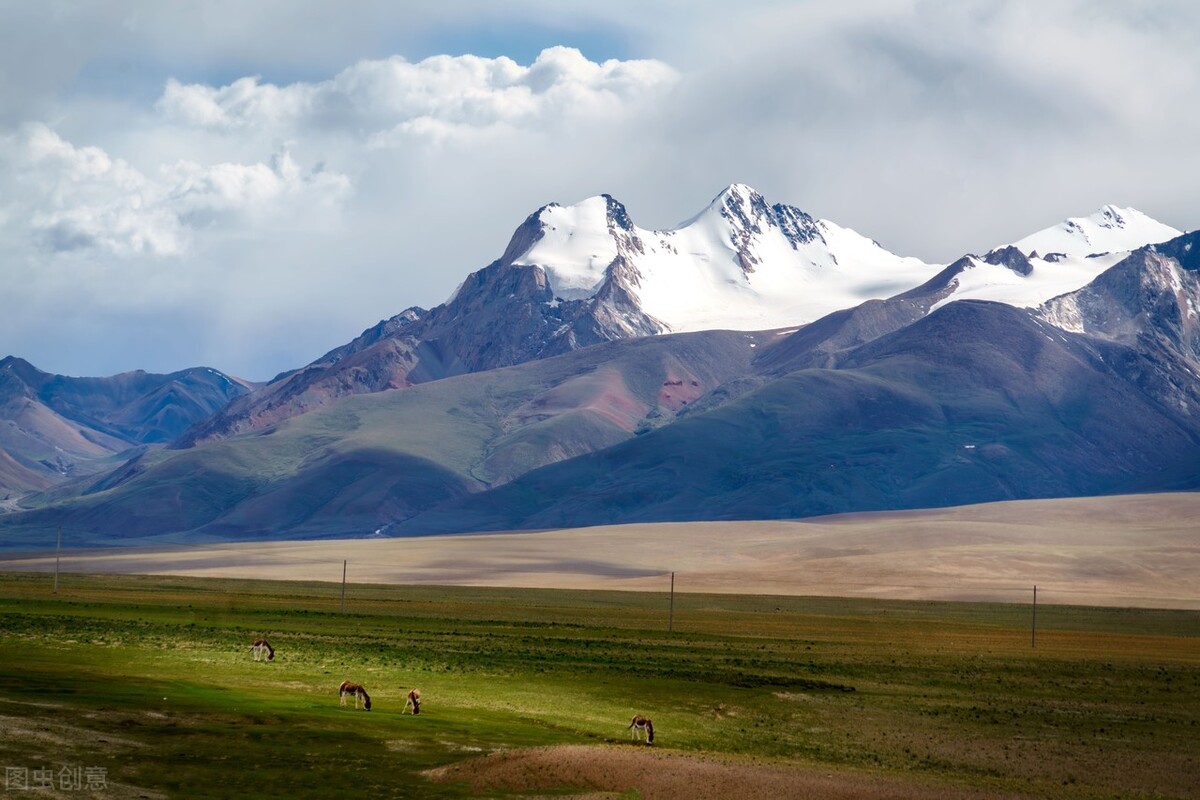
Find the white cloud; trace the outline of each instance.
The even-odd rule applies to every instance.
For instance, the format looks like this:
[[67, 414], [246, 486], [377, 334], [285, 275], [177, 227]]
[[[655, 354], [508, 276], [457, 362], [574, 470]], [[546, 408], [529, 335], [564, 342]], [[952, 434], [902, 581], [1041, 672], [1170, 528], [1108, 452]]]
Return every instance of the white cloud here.
[[[1007, 241], [1106, 203], [1135, 206], [1180, 229], [1200, 226], [1194, 176], [1200, 172], [1200, 5], [1179, 0], [1062, 0], [909, 0], [697, 2], [581, 4], [539, 0], [429, 4], [401, 10], [388, 0], [335, 4], [313, 0], [218, 0], [194, 5], [110, 0], [103, 3], [9, 3], [0, 18], [0, 343], [50, 369], [93, 373], [138, 367], [174, 369], [203, 361], [257, 378], [299, 365], [408, 305], [440, 303], [467, 274], [497, 257], [520, 220], [542, 204], [610, 192], [646, 227], [667, 227], [693, 214], [726, 183], [747, 182], [768, 196], [857, 229], [898, 252], [941, 261]], [[73, 309], [68, 336], [63, 307]]]
[[[701, 194], [719, 175], [749, 183], [767, 194], [855, 228], [900, 252], [943, 261], [1014, 239], [1071, 215], [1085, 214], [1105, 203], [1133, 205], [1179, 228], [1200, 224], [1200, 204], [1184, 201], [1190, 174], [1200, 167], [1200, 151], [1182, 144], [1200, 125], [1200, 6], [1179, 2], [1128, 3], [1079, 0], [1051, 3], [982, 0], [864, 3], [753, 4], [743, 14], [705, 18], [679, 49], [664, 52], [684, 75], [660, 129], [644, 135], [665, 153], [677, 142], [679, 158], [658, 160], [679, 167], [661, 182]], [[645, 188], [656, 206], [679, 199], [677, 192]]]
[[167, 119], [191, 126], [234, 132], [250, 128], [286, 132], [332, 129], [378, 144], [389, 141], [387, 134], [445, 137], [459, 131], [530, 129], [559, 126], [566, 121], [622, 114], [645, 99], [659, 96], [677, 81], [678, 73], [662, 62], [650, 60], [592, 62], [574, 48], [549, 47], [527, 68], [506, 57], [434, 56], [413, 64], [401, 57], [360, 61], [327, 81], [277, 86], [249, 76], [220, 87], [169, 81], [156, 107]]
[[289, 219], [307, 210], [333, 215], [351, 188], [347, 176], [323, 171], [304, 173], [285, 149], [265, 164], [218, 163], [205, 166], [188, 160], [161, 165], [150, 177], [96, 146], [76, 146], [43, 124], [26, 125], [19, 135], [7, 137], [0, 153], [10, 164], [17, 183], [7, 194], [14, 199], [4, 215], [10, 236], [26, 228], [42, 248], [56, 252], [98, 250], [117, 257], [146, 256], [177, 257], [189, 252], [195, 232], [219, 222], [227, 226], [259, 225], [281, 215]]
[[116, 255], [177, 255], [185, 248], [186, 234], [178, 216], [163, 205], [163, 190], [123, 160], [110, 157], [105, 151], [95, 146], [75, 147], [44, 125], [29, 125], [10, 151], [10, 161], [14, 164], [24, 191], [20, 197], [24, 214], [9, 216], [21, 220], [45, 247], [58, 252], [98, 248]]
[[223, 214], [237, 214], [258, 225], [282, 213], [292, 215], [299, 211], [299, 206], [322, 213], [336, 213], [351, 190], [351, 181], [346, 175], [320, 170], [303, 171], [286, 149], [271, 157], [270, 163], [241, 164], [237, 163], [220, 163], [206, 166], [186, 160], [160, 169], [163, 185], [168, 187], [166, 204], [183, 220], [211, 219]]
[[185, 124], [216, 129], [234, 129], [264, 123], [275, 125], [283, 121], [294, 122], [311, 107], [314, 88], [309, 85], [298, 85], [282, 89], [270, 84], [261, 84], [259, 77], [243, 77], [226, 86], [218, 88], [200, 84], [183, 84], [173, 78], [169, 80], [157, 105], [158, 110], [166, 116]]
[[[629, 121], [670, 92], [679, 75], [659, 61], [589, 61], [575, 49], [554, 47], [525, 66], [507, 57], [439, 56], [412, 63], [400, 57], [360, 60], [325, 80], [277, 85], [249, 76], [217, 86], [168, 80], [153, 101], [140, 107], [106, 101], [90, 108], [76, 103], [54, 124], [23, 125], [0, 139], [0, 259], [8, 271], [27, 266], [15, 288], [0, 297], [0, 337], [15, 351], [54, 371], [100, 373], [132, 368], [169, 369], [204, 362], [257, 379], [299, 365], [408, 305], [437, 303], [465, 274], [493, 259], [521, 218], [549, 199], [574, 200], [577, 189], [561, 185], [566, 166], [585, 142], [618, 144]], [[74, 309], [70, 325], [46, 330], [38, 320], [54, 318], [62, 306]], [[585, 163], [595, 174], [584, 183], [600, 186], [604, 157]], [[129, 334], [134, 321], [152, 336]], [[59, 361], [38, 356], [50, 348]]]

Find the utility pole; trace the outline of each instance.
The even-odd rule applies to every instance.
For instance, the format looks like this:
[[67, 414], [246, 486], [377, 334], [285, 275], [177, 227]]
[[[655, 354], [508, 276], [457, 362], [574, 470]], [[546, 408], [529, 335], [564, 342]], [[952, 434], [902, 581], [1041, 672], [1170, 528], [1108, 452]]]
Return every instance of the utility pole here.
[[669, 633], [673, 632], [673, 616], [674, 594], [675, 574], [672, 570], [671, 577], [670, 601], [669, 608], [669, 616], [668, 631]]
[[347, 560], [344, 560], [343, 565], [343, 575], [341, 591], [340, 609], [340, 613], [344, 613], [345, 601], [346, 579], [346, 570]]
[[62, 531], [62, 527], [60, 525], [58, 528], [56, 548], [56, 559], [54, 581], [54, 587], [53, 592], [57, 595], [59, 586], [59, 578], [60, 556]]
[[1033, 588], [1032, 623], [1031, 628], [1031, 647], [1036, 649], [1036, 623], [1037, 601], [1037, 588], [1035, 584]]

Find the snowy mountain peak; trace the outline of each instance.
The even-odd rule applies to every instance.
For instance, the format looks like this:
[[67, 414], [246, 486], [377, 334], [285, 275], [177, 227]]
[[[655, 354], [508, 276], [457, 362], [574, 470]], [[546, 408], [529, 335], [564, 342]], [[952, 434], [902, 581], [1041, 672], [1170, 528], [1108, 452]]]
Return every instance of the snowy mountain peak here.
[[1095, 254], [1128, 251], [1148, 244], [1162, 242], [1179, 236], [1181, 232], [1157, 221], [1137, 209], [1105, 205], [1087, 217], [1071, 217], [1059, 224], [1030, 235], [1014, 243], [1017, 248], [1027, 255], [1035, 252], [1043, 256], [1053, 253], [1082, 257]]
[[819, 240], [822, 244], [826, 243], [822, 233], [822, 226], [830, 227], [831, 223], [819, 222], [802, 210], [791, 205], [776, 204], [772, 208], [777, 225], [794, 249], [798, 249], [803, 245], [814, 242]]
[[739, 196], [748, 198], [754, 196], [762, 196], [755, 188], [743, 183], [731, 183], [723, 190], [718, 194], [718, 198], [729, 196]]
[[684, 223], [681, 227], [688, 227], [708, 214], [716, 213], [728, 222], [734, 237], [733, 246], [740, 250], [749, 240], [752, 234], [762, 236], [767, 228], [777, 228], [796, 251], [806, 244], [818, 242], [823, 246], [827, 244], [822, 234], [822, 227], [833, 225], [815, 219], [804, 211], [794, 206], [782, 204], [770, 205], [761, 193], [746, 184], [734, 183], [716, 196], [705, 211]]
[[735, 183], [730, 185], [717, 194], [703, 210], [679, 224], [674, 230], [688, 229], [701, 221], [714, 216], [723, 219], [732, 226], [740, 229], [756, 227], [760, 218], [770, 215], [770, 210], [763, 196], [749, 185]]
[[1107, 204], [1102, 206], [1093, 214], [1089, 218], [1106, 227], [1124, 227], [1125, 220], [1122, 214], [1131, 215], [1142, 213], [1132, 208], [1121, 208], [1111, 204]]
[[981, 299], [1001, 302], [1021, 307], [1037, 307], [1059, 296], [1078, 291], [1126, 257], [1131, 250], [1173, 239], [1180, 235], [1175, 229], [1158, 222], [1136, 209], [1105, 205], [1089, 216], [1073, 218], [1024, 238], [1014, 244], [994, 249], [981, 258], [970, 257], [957, 263], [960, 267], [952, 278], [951, 289], [933, 308], [961, 299]]
[[812, 217], [795, 206], [768, 203], [761, 193], [744, 184], [732, 184], [717, 195], [703, 211], [671, 230], [649, 230], [636, 227], [624, 206], [609, 195], [599, 195], [568, 206], [549, 204], [535, 214], [536, 234], [525, 238], [523, 252], [514, 253], [510, 264], [541, 268], [554, 298], [601, 303], [616, 289], [641, 312], [674, 331], [725, 328], [755, 330], [805, 323], [836, 309], [907, 290], [929, 278], [936, 269], [916, 259], [898, 257], [853, 231]]
[[771, 218], [771, 210], [763, 196], [759, 193], [747, 187], [743, 188], [736, 185], [729, 190], [721, 211], [732, 224], [743, 227], [756, 227], [764, 221], [768, 222]]
[[[544, 229], [556, 229], [561, 226], [574, 229], [580, 225], [597, 225], [632, 232], [634, 226], [624, 205], [610, 195], [602, 194], [587, 198], [574, 204], [566, 206], [558, 203], [549, 203], [538, 210], [534, 215]], [[602, 219], [604, 224], [599, 224]]]
[[752, 187], [739, 183], [732, 183], [720, 192], [710, 204], [710, 208], [719, 208], [737, 205], [749, 205], [756, 202], [765, 206], [765, 201], [760, 193]]
[[610, 227], [614, 227], [632, 233], [635, 229], [633, 224], [624, 205], [608, 194], [604, 194], [600, 196], [606, 201], [606, 214]]
[[[581, 302], [606, 319], [621, 320], [645, 317], [662, 330], [685, 331], [719, 328], [758, 330], [802, 324], [839, 309], [905, 292], [930, 280], [940, 269], [913, 258], [902, 258], [852, 230], [811, 216], [795, 206], [772, 203], [748, 184], [733, 183], [718, 193], [702, 211], [671, 230], [639, 229], [621, 203], [609, 195], [598, 195], [571, 205], [550, 204], [537, 211], [518, 232], [505, 258], [508, 264], [538, 268], [542, 296], [556, 299], [545, 302]], [[971, 297], [1034, 308], [1055, 295], [1078, 290], [1133, 249], [1174, 238], [1180, 233], [1135, 209], [1105, 205], [1089, 216], [1073, 218], [977, 257], [961, 260], [937, 305]]]
[[640, 247], [636, 230], [623, 205], [607, 195], [598, 195], [568, 206], [550, 204], [540, 209], [536, 216], [540, 226], [540, 235], [527, 250], [513, 259], [514, 264], [542, 267], [553, 295], [565, 300], [585, 299], [594, 295], [606, 277], [606, 272], [624, 249]]

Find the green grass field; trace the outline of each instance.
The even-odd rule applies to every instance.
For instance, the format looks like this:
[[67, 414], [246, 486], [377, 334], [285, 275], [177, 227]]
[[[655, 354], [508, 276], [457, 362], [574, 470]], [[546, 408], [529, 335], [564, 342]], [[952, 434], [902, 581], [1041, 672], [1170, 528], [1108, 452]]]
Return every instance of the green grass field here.
[[[3, 574], [0, 585], [0, 765], [23, 770], [102, 767], [108, 788], [96, 796], [227, 796], [247, 790], [249, 777], [270, 796], [472, 796], [467, 784], [431, 781], [423, 771], [501, 749], [587, 743], [626, 751], [632, 747], [625, 727], [634, 712], [654, 717], [657, 752], [716, 753], [751, 763], [786, 764], [835, 774], [895, 777], [909, 786], [992, 790], [998, 795], [1076, 798], [1197, 797], [1200, 788], [1200, 612], [1039, 606], [1037, 647], [1031, 647], [1028, 606], [677, 594], [670, 634], [666, 594], [351, 585], [343, 615], [336, 584], [65, 575], [56, 596], [47, 575]], [[375, 704], [370, 714], [339, 707], [336, 688], [344, 678], [365, 683]], [[248, 645], [262, 634], [278, 649], [273, 663], [254, 663]], [[425, 697], [420, 718], [401, 714], [406, 691], [417, 686]]]

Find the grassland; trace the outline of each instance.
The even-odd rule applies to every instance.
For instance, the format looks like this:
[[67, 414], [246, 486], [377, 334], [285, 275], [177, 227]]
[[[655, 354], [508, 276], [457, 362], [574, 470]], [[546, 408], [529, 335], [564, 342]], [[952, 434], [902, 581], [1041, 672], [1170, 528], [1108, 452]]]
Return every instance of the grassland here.
[[[108, 796], [229, 796], [255, 785], [268, 796], [456, 797], [609, 792], [625, 797], [725, 797], [721, 774], [768, 796], [879, 797], [1194, 797], [1200, 774], [1200, 612], [1040, 606], [1036, 647], [1031, 647], [1029, 608], [1015, 605], [694, 594], [676, 595], [672, 632], [667, 632], [667, 597], [657, 593], [353, 585], [343, 614], [336, 584], [155, 577], [65, 575], [56, 596], [46, 575], [8, 573], [0, 577], [0, 763], [7, 767], [48, 768], [91, 766], [105, 769]], [[335, 689], [343, 678], [365, 683], [375, 704], [371, 714], [339, 707]], [[658, 735], [653, 751], [630, 744], [625, 726], [633, 712], [653, 716]], [[257, 635], [268, 635], [279, 654], [270, 664], [252, 662], [248, 644]], [[401, 715], [405, 692], [416, 686], [425, 696], [422, 716]]]
[[[1036, 584], [1042, 600], [1056, 605], [1200, 609], [1200, 492], [1006, 502], [906, 512], [879, 512], [797, 520], [647, 523], [526, 533], [262, 542], [249, 541], [80, 551], [74, 530], [64, 532], [62, 568], [70, 572], [152, 574], [198, 577], [330, 581], [341, 578], [344, 559], [351, 583], [464, 585], [661, 592], [669, 586], [669, 573], [676, 572], [680, 591], [740, 594], [815, 595], [906, 600], [945, 600], [979, 602], [1025, 602]], [[53, 571], [56, 566], [54, 529], [46, 529], [41, 552], [0, 552], [0, 571]]]

